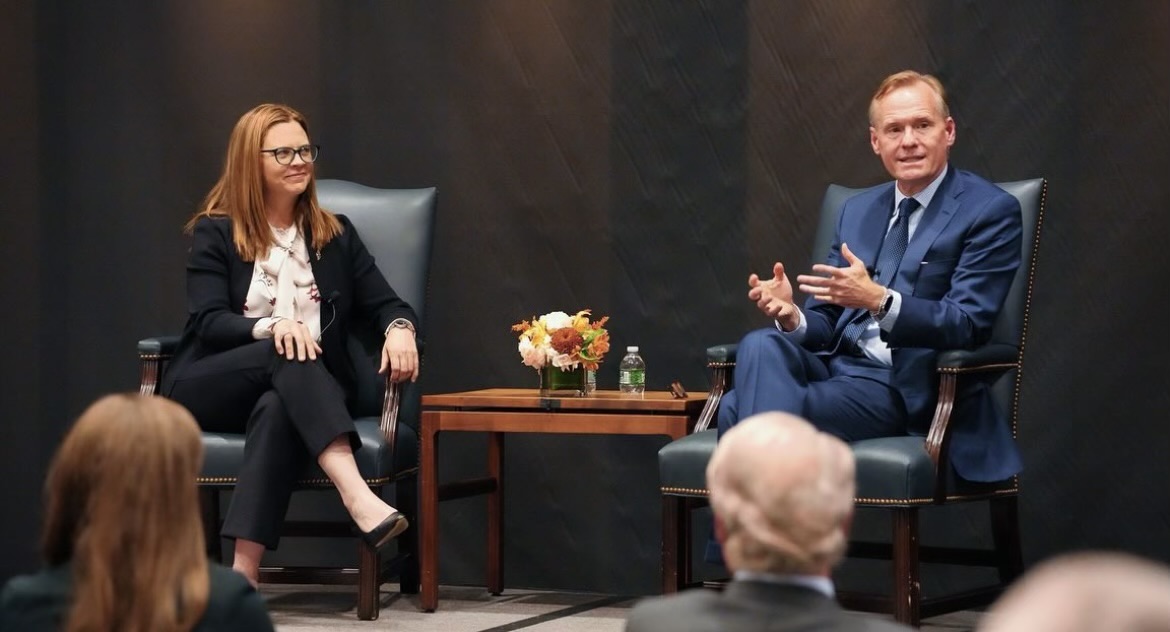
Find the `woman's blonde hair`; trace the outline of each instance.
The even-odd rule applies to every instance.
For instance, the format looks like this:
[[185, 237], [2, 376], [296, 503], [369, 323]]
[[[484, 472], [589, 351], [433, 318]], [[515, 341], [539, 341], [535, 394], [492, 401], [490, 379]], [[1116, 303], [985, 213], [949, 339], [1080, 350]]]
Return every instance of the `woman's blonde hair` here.
[[103, 396], [85, 411], [65, 437], [50, 466], [45, 489], [47, 515], [42, 547], [49, 566], [72, 563], [72, 602], [64, 630], [71, 632], [113, 630], [127, 632], [188, 631], [201, 619], [208, 602], [209, 576], [195, 483], [203, 453], [199, 429], [188, 410], [168, 399], [130, 394]]
[[[295, 122], [308, 134], [308, 125], [305, 117], [289, 106], [278, 104], [262, 104], [245, 113], [237, 122], [230, 136], [222, 174], [197, 211], [184, 227], [190, 233], [201, 217], [227, 216], [231, 219], [235, 247], [243, 261], [254, 261], [267, 256], [269, 249], [277, 243], [267, 223], [264, 201], [264, 182], [261, 150], [265, 135], [271, 127], [280, 123]], [[307, 227], [312, 235], [312, 249], [318, 250], [341, 233], [341, 225], [337, 218], [319, 206], [316, 195], [315, 178], [311, 174], [306, 189], [299, 197], [294, 212], [294, 221], [302, 232]]]

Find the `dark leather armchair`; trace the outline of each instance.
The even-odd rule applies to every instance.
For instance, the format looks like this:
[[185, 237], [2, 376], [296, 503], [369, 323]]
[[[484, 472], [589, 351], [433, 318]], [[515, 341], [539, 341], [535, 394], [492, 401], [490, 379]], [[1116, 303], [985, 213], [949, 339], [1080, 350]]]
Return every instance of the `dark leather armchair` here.
[[[1021, 202], [1023, 225], [1023, 260], [989, 342], [980, 349], [940, 353], [937, 364], [939, 383], [938, 401], [928, 436], [899, 436], [853, 442], [852, 446], [857, 466], [856, 506], [888, 509], [892, 515], [891, 543], [850, 542], [848, 556], [891, 560], [893, 585], [891, 596], [839, 593], [840, 600], [847, 608], [892, 613], [898, 621], [917, 626], [920, 618], [988, 603], [1023, 570], [1017, 515], [1018, 481], [1016, 477], [995, 483], [972, 483], [955, 476], [947, 455], [951, 416], [963, 380], [985, 380], [991, 383], [996, 405], [1009, 414], [1014, 432], [1019, 420], [1019, 389], [1036, 260], [1046, 192], [1046, 181], [1036, 179], [998, 184]], [[730, 388], [737, 345], [722, 345], [707, 349], [708, 366], [713, 373], [710, 397], [693, 434], [668, 444], [659, 453], [660, 481], [663, 498], [663, 592], [673, 592], [693, 583], [690, 554], [690, 510], [707, 505], [705, 469], [716, 443], [716, 430], [708, 429], [724, 393]], [[922, 507], [989, 500], [995, 550], [919, 546], [918, 511]], [[997, 568], [1000, 584], [953, 595], [922, 600], [919, 573], [919, 562], [932, 562]], [[840, 208], [857, 190], [830, 184], [822, 206], [814, 253], [827, 252]]]
[[[424, 315], [435, 208], [436, 189], [381, 190], [339, 180], [321, 180], [316, 183], [321, 206], [349, 217], [390, 284], [414, 309], [421, 321]], [[382, 340], [373, 332], [356, 333], [348, 342], [359, 380], [359, 395], [355, 423], [362, 445], [354, 454], [360, 473], [376, 493], [392, 483], [395, 487], [395, 505], [414, 522], [417, 518], [417, 499], [419, 391], [416, 384], [386, 384], [376, 371]], [[418, 537], [414, 524], [398, 538], [398, 555], [384, 563], [376, 553], [360, 542], [349, 523], [286, 521], [283, 536], [352, 537], [358, 552], [358, 569], [286, 568], [261, 568], [261, 581], [288, 583], [358, 583], [357, 613], [361, 620], [377, 619], [379, 611], [379, 584], [397, 574], [402, 593], [417, 593], [419, 588]], [[245, 434], [203, 433], [205, 460], [199, 481], [209, 555], [221, 560], [219, 493], [234, 487], [243, 459]], [[178, 336], [146, 338], [138, 343], [142, 371], [140, 391], [153, 395], [178, 341]], [[302, 475], [297, 489], [332, 488], [331, 482], [314, 462]]]

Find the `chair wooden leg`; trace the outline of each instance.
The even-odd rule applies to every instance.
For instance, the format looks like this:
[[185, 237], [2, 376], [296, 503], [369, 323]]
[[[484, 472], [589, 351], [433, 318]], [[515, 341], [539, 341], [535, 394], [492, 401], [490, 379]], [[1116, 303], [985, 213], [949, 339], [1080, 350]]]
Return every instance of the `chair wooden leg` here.
[[205, 547], [208, 557], [218, 563], [222, 564], [223, 560], [220, 531], [219, 492], [217, 488], [207, 487], [199, 487], [200, 508], [205, 540]]
[[991, 499], [990, 504], [993, 539], [996, 551], [997, 563], [1000, 581], [1006, 586], [1019, 577], [1024, 569], [1018, 517], [1018, 498], [1014, 496]]
[[400, 592], [407, 594], [418, 594], [420, 586], [418, 511], [418, 479], [412, 476], [395, 482], [397, 508], [410, 519], [410, 525], [406, 531], [399, 536], [397, 543], [399, 553], [405, 555], [399, 573]]
[[893, 614], [897, 621], [917, 628], [920, 621], [921, 596], [919, 570], [919, 556], [918, 509], [913, 507], [893, 509], [893, 523], [892, 546], [894, 588], [893, 593]]
[[379, 569], [380, 562], [378, 552], [359, 539], [357, 545], [359, 550], [358, 571], [358, 593], [357, 612], [359, 620], [373, 620], [378, 618], [379, 612]]
[[684, 580], [680, 573], [680, 562], [685, 566], [684, 544], [686, 540], [682, 533], [682, 521], [689, 512], [685, 509], [685, 503], [681, 497], [666, 495], [662, 495], [662, 504], [661, 585], [663, 594], [669, 594], [677, 592], [683, 585]]

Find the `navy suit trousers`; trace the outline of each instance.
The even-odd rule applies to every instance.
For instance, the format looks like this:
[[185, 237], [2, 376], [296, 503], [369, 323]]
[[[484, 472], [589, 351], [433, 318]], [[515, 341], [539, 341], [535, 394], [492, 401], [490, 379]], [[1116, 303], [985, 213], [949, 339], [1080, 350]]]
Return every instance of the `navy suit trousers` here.
[[821, 356], [808, 351], [773, 327], [752, 331], [739, 343], [734, 376], [734, 389], [722, 399], [718, 419], [719, 436], [741, 420], [758, 413], [770, 411], [784, 411], [804, 417], [823, 431], [848, 441], [905, 434], [907, 413], [901, 396], [889, 383], [890, 368], [868, 358], [845, 355]]

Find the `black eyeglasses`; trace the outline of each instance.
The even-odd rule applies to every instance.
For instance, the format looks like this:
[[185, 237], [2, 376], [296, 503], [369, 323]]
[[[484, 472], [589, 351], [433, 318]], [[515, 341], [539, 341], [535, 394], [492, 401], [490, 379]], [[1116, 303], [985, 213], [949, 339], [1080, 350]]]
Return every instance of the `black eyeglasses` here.
[[304, 163], [313, 163], [317, 159], [320, 149], [319, 145], [303, 145], [297, 148], [287, 147], [281, 147], [270, 149], [261, 149], [260, 153], [268, 153], [272, 154], [277, 163], [283, 165], [288, 165], [292, 163], [294, 156], [299, 156]]

